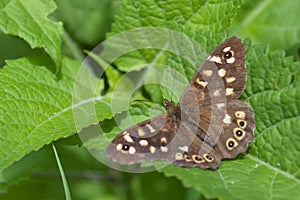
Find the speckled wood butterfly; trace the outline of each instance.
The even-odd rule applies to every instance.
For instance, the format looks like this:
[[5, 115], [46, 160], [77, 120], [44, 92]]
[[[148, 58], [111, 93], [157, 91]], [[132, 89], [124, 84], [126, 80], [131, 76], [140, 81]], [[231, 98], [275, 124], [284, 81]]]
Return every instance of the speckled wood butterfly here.
[[254, 139], [253, 132], [255, 128], [254, 114], [251, 108], [244, 102], [236, 99], [243, 93], [247, 76], [245, 64], [245, 58], [246, 50], [240, 39], [235, 36], [225, 41], [210, 54], [200, 66], [185, 90], [178, 104], [165, 100], [167, 114], [162, 114], [128, 128], [122, 132], [112, 141], [107, 150], [107, 156], [113, 160], [121, 164], [129, 164], [157, 160], [165, 160], [177, 166], [193, 167], [197, 166], [203, 169], [207, 168], [216, 169], [220, 164], [222, 158], [234, 158], [240, 153], [246, 151], [249, 142]]

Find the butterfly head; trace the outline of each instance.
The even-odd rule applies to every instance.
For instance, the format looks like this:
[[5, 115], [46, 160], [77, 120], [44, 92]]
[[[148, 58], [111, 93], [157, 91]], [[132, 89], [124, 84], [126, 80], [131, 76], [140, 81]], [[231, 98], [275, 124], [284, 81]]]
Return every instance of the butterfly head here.
[[172, 117], [172, 118], [176, 118], [179, 119], [181, 114], [181, 112], [180, 105], [173, 102], [169, 101], [165, 99], [164, 101], [166, 109], [167, 109], [168, 115]]

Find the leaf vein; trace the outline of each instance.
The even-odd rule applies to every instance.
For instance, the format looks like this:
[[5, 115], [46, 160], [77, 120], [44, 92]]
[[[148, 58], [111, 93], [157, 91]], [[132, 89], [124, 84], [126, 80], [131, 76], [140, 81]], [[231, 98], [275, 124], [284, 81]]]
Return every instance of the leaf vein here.
[[260, 163], [260, 164], [265, 166], [271, 170], [273, 170], [275, 172], [279, 173], [288, 178], [293, 180], [298, 184], [300, 184], [300, 180], [298, 179], [293, 175], [279, 169], [260, 159], [250, 154], [247, 154], [246, 157], [247, 157], [258, 163]]

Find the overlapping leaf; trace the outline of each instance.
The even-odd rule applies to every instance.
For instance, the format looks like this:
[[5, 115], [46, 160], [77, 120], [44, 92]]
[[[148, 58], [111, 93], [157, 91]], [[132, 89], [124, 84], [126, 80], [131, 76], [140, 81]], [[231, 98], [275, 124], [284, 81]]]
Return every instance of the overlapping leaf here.
[[[1, 125], [0, 130], [0, 144], [1, 148], [0, 155], [0, 168], [1, 170], [30, 152], [36, 150], [49, 143], [62, 137], [66, 137], [75, 132], [80, 125], [76, 124], [79, 121], [73, 117], [74, 111], [79, 110], [82, 119], [87, 120], [92, 113], [86, 113], [86, 110], [82, 110], [85, 106], [94, 102], [94, 99], [80, 100], [74, 105], [72, 101], [76, 100], [73, 89], [77, 74], [79, 71], [79, 63], [68, 59], [64, 59], [60, 80], [57, 80], [52, 73], [43, 66], [38, 64], [36, 58], [24, 58], [17, 60], [8, 62], [4, 69], [0, 69], [0, 95], [1, 99], [0, 110], [0, 121]], [[100, 108], [97, 113], [99, 120], [111, 117], [111, 111], [109, 106], [104, 102], [96, 101], [96, 110]], [[85, 83], [82, 82], [80, 86], [88, 94]]]
[[[109, 35], [110, 37], [124, 31], [132, 30], [133, 29], [147, 27], [172, 28], [174, 24], [181, 24], [187, 29], [194, 31], [212, 32], [217, 33], [225, 30], [226, 27], [230, 25], [232, 18], [236, 13], [241, 1], [237, 0], [207, 1], [200, 1], [170, 0], [166, 1], [162, 0], [157, 1], [147, 0], [143, 0], [135, 1], [127, 0], [122, 3], [119, 13], [115, 18], [115, 23], [113, 24], [112, 31]], [[160, 51], [152, 51], [136, 50], [136, 51], [129, 53], [115, 61], [119, 69], [123, 71], [128, 71], [135, 69], [142, 64], [154, 62], [163, 63], [163, 58], [159, 59], [155, 58]], [[116, 49], [124, 48], [121, 43], [113, 44]], [[135, 38], [128, 38], [129, 44], [132, 43], [134, 49], [134, 42]], [[157, 38], [161, 37], [158, 33]], [[152, 47], [150, 43], [148, 47]]]
[[60, 68], [62, 63], [61, 48], [61, 44], [62, 24], [57, 22], [52, 21], [47, 18], [47, 14], [48, 15], [54, 11], [56, 7], [53, 1], [43, 0], [36, 1], [34, 0], [28, 0], [24, 1], [20, 0], [5, 0], [0, 2], [0, 28], [4, 33], [14, 35], [22, 38], [29, 43], [32, 48], [44, 48], [45, 50], [54, 61], [56, 65], [56, 72], [58, 72]]
[[274, 49], [288, 49], [297, 45], [299, 48], [300, 25], [299, 21], [300, 13], [299, 14], [300, 1], [288, 0], [284, 1], [274, 0], [247, 0], [241, 8], [233, 26], [231, 29], [231, 31], [239, 34], [240, 36], [247, 37], [251, 36], [253, 38], [257, 41], [266, 41], [270, 42], [270, 47]]

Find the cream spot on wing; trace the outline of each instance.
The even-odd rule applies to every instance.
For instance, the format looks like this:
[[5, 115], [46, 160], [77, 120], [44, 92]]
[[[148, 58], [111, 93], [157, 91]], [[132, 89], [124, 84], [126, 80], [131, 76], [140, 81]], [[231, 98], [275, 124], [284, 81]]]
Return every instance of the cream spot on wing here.
[[245, 119], [245, 112], [243, 111], [236, 111], [235, 114], [236, 117], [240, 119]]
[[205, 70], [204, 69], [203, 74], [208, 77], [212, 76], [213, 72], [212, 70]]
[[226, 62], [231, 64], [235, 62], [235, 58], [234, 57], [230, 57], [232, 58], [226, 59]]
[[230, 115], [226, 114], [224, 119], [223, 120], [224, 123], [229, 124], [232, 122], [232, 117], [231, 119]]
[[245, 131], [239, 128], [235, 128], [233, 131], [234, 137], [238, 140], [242, 140], [243, 139], [245, 135]]
[[137, 128], [139, 129], [136, 131], [138, 131], [138, 135], [141, 137], [145, 136], [146, 135], [145, 131], [141, 128]]
[[224, 107], [225, 105], [225, 103], [219, 103], [215, 105], [218, 107], [216, 108], [220, 109]]
[[148, 146], [148, 144], [149, 144], [147, 140], [140, 140], [139, 143], [141, 146]]
[[214, 63], [222, 64], [221, 58], [217, 56], [212, 56], [210, 59], [211, 62], [216, 62]]
[[231, 47], [229, 45], [227, 48], [226, 46], [223, 50], [223, 52], [227, 52], [231, 50]]
[[161, 143], [165, 143], [166, 145], [167, 141], [166, 137], [162, 137], [161, 139]]
[[134, 142], [130, 135], [128, 134], [130, 133], [128, 133], [124, 135], [124, 139], [128, 142], [130, 143], [134, 143]]
[[147, 124], [146, 123], [146, 127], [149, 129], [150, 133], [154, 133], [156, 131], [151, 125]]
[[152, 152], [152, 154], [155, 153], [156, 149], [154, 146], [150, 146], [149, 150], [151, 154]]
[[208, 162], [211, 162], [215, 159], [213, 157], [208, 154], [203, 154], [203, 158]]
[[170, 130], [167, 128], [162, 128], [161, 131], [164, 132], [168, 132]]
[[206, 87], [208, 83], [209, 82], [201, 81], [200, 80], [198, 77], [196, 80], [196, 83], [202, 86], [202, 87]]
[[238, 126], [243, 129], [245, 129], [247, 125], [247, 122], [244, 120], [242, 120], [238, 119], [237, 122]]
[[168, 151], [168, 147], [164, 146], [161, 146], [161, 151], [163, 152], [167, 152]]
[[189, 157], [191, 156], [189, 156], [185, 154], [184, 153], [184, 158], [186, 162], [191, 162], [193, 160]]
[[133, 154], [137, 151], [136, 150], [133, 146], [130, 146], [128, 153], [132, 155]]
[[217, 90], [213, 92], [214, 97], [215, 96], [219, 96], [220, 94], [220, 90], [218, 88]]
[[178, 147], [178, 149], [184, 152], [188, 152], [188, 146], [182, 146]]
[[227, 83], [230, 83], [235, 81], [237, 79], [234, 77], [227, 77], [226, 80]]
[[120, 143], [116, 146], [116, 150], [119, 151], [121, 150], [123, 145]]
[[206, 161], [200, 157], [202, 156], [197, 155], [193, 154], [195, 155], [192, 155], [192, 158], [195, 163], [202, 163]]
[[227, 96], [230, 95], [234, 94], [233, 89], [234, 88], [226, 88], [226, 94]]
[[178, 152], [175, 154], [175, 159], [178, 160], [184, 160], [182, 153]]
[[226, 144], [227, 149], [230, 150], [234, 149], [237, 145], [238, 147], [238, 144], [236, 140], [232, 138], [228, 138], [230, 139], [227, 139]]
[[218, 74], [220, 77], [224, 77], [226, 74], [226, 70], [222, 68], [223, 69], [218, 70]]

